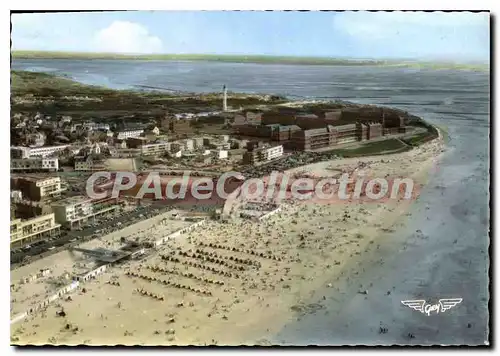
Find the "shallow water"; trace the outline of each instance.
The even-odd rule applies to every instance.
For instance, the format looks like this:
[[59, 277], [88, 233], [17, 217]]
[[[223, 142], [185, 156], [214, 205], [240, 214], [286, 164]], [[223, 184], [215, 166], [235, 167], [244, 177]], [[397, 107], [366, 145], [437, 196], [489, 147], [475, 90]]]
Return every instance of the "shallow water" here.
[[[372, 259], [383, 259], [383, 266], [367, 259], [362, 265], [365, 271], [357, 276], [359, 283], [345, 287], [342, 295], [329, 290], [321, 291], [327, 298], [323, 303], [326, 309], [288, 325], [274, 338], [274, 342], [288, 344], [483, 344], [487, 338], [488, 329], [489, 207], [489, 73], [448, 70], [424, 70], [400, 68], [288, 65], [236, 64], [229, 63], [101, 60], [13, 60], [12, 69], [39, 70], [68, 75], [78, 81], [117, 88], [141, 88], [145, 86], [169, 90], [204, 92], [219, 91], [225, 83], [231, 91], [280, 94], [292, 97], [331, 98], [363, 103], [381, 104], [404, 109], [433, 123], [447, 128], [449, 135], [449, 149], [418, 200], [411, 208], [411, 216], [397, 232], [383, 237], [386, 242]], [[427, 316], [402, 305], [400, 300], [421, 298], [429, 302], [444, 298], [463, 297], [462, 303], [444, 313]], [[368, 286], [369, 295], [358, 294], [359, 285]], [[387, 327], [388, 333], [379, 334], [380, 325]], [[346, 281], [338, 280], [335, 285], [340, 286]], [[420, 229], [424, 237], [415, 233]]]

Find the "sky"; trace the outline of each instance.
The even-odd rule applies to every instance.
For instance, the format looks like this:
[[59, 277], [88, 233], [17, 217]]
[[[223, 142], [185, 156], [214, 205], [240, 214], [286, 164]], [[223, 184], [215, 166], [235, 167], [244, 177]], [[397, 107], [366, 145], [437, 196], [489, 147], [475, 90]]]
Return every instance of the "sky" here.
[[490, 40], [489, 13], [397, 12], [325, 12], [203, 11], [129, 11], [125, 12], [101, 12], [12, 14], [12, 50], [27, 50], [130, 53], [223, 54], [248, 54], [349, 58], [449, 60], [459, 62], [477, 61], [489, 62]]

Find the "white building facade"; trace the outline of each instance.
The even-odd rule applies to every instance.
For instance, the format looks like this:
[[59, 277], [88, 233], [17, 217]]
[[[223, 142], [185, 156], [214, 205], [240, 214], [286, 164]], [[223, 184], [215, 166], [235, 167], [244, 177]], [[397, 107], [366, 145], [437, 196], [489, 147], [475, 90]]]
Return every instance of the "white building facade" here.
[[59, 170], [59, 162], [58, 158], [28, 158], [24, 159], [11, 159], [11, 172], [20, 171], [45, 171], [54, 172]]
[[266, 149], [265, 152], [265, 156], [267, 160], [270, 160], [278, 158], [282, 156], [284, 151], [283, 150], [283, 146], [281, 145], [277, 145], [279, 146], [274, 146]]
[[141, 136], [144, 132], [144, 129], [140, 129], [140, 130], [121, 131], [117, 133], [117, 139], [122, 140], [127, 139], [125, 138], [137, 137]]
[[55, 215], [55, 220], [59, 223], [63, 224], [77, 220], [81, 218], [93, 214], [93, 207], [91, 199], [87, 199], [78, 197], [72, 197], [67, 199], [60, 201], [52, 205], [52, 209]]
[[11, 147], [11, 156], [14, 158], [23, 158], [40, 157], [44, 157], [49, 156], [57, 152], [63, 151], [63, 150], [70, 146], [68, 145], [61, 145], [59, 146], [35, 147]]
[[216, 157], [216, 158], [221, 159], [227, 159], [228, 157], [228, 151], [226, 150], [215, 150], [214, 153]]
[[166, 142], [161, 142], [163, 143], [146, 144], [142, 145], [141, 148], [141, 154], [145, 156], [151, 156], [160, 155], [165, 153], [169, 151], [170, 145]]

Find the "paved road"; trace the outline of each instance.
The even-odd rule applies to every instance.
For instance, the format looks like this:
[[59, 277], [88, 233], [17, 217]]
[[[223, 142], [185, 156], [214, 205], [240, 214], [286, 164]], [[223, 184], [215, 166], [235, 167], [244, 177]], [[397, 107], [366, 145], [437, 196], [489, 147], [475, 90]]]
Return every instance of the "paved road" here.
[[58, 238], [37, 244], [35, 244], [28, 249], [24, 249], [18, 252], [11, 253], [11, 270], [30, 262], [53, 254], [67, 249], [98, 237], [124, 228], [144, 220], [163, 213], [172, 208], [168, 206], [149, 206], [147, 207], [139, 207], [132, 211], [121, 213], [116, 217], [108, 219], [102, 219], [93, 225], [95, 226], [90, 225], [82, 231], [69, 231]]

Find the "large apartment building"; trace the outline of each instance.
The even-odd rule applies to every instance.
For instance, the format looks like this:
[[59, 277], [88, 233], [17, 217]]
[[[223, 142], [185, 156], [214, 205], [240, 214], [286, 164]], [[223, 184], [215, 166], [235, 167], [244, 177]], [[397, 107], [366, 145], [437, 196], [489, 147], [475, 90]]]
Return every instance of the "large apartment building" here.
[[18, 177], [12, 179], [12, 188], [18, 190], [22, 192], [22, 196], [26, 199], [34, 201], [40, 201], [46, 199], [54, 198], [59, 197], [62, 191], [61, 184], [61, 179], [58, 177], [49, 177], [45, 178], [33, 177]]
[[134, 130], [128, 130], [120, 131], [116, 133], [116, 138], [119, 140], [123, 140], [128, 138], [137, 137], [141, 136], [144, 132], [144, 129], [138, 129]]
[[148, 156], [156, 156], [161, 155], [169, 151], [170, 147], [169, 143], [165, 142], [161, 142], [159, 143], [145, 144], [140, 147], [141, 151], [141, 155]]
[[272, 160], [280, 157], [283, 156], [283, 151], [284, 153], [283, 146], [281, 145], [276, 145], [278, 146], [274, 146], [267, 148], [264, 149], [264, 158], [267, 160]]
[[383, 127], [384, 129], [389, 128], [394, 128], [405, 127], [406, 123], [406, 116], [408, 115], [403, 115], [393, 112], [388, 112], [384, 111], [383, 113], [382, 120]]
[[90, 155], [86, 155], [88, 156], [79, 156], [75, 157], [74, 164], [74, 170], [77, 171], [103, 171], [106, 169], [106, 165], [104, 164], [104, 160], [96, 159], [95, 159]]
[[328, 126], [321, 128], [298, 131], [293, 134], [290, 143], [290, 147], [297, 150], [312, 150], [330, 146], [336, 144], [336, 133], [333, 126], [329, 125]]
[[364, 141], [369, 139], [369, 126], [363, 123], [360, 122], [356, 123], [356, 124], [357, 139], [360, 141]]
[[234, 134], [236, 135], [256, 137], [271, 137], [271, 134], [273, 125], [263, 125], [255, 123], [247, 123], [245, 124], [233, 125], [232, 129]]
[[62, 151], [69, 147], [69, 145], [62, 145], [58, 146], [36, 147], [11, 147], [11, 158], [23, 158], [42, 157], [46, 157], [58, 152]]
[[58, 158], [34, 158], [18, 159], [14, 158], [16, 159], [11, 159], [11, 165], [10, 167], [12, 172], [28, 172], [43, 171], [54, 172], [59, 170], [59, 162]]
[[274, 125], [268, 125], [271, 126], [271, 139], [274, 141], [284, 142], [290, 140], [294, 132], [300, 131], [301, 129], [299, 126], [295, 125], [281, 125], [278, 124]]
[[356, 126], [358, 125], [354, 124], [347, 124], [345, 125], [335, 126], [333, 127], [335, 138], [336, 136], [336, 144], [343, 144], [357, 141], [358, 139], [358, 131]]
[[127, 147], [133, 149], [138, 149], [138, 153], [145, 156], [154, 156], [163, 154], [169, 151], [170, 147], [169, 142], [164, 142], [146, 143], [148, 142], [147, 138], [143, 137], [131, 137], [127, 139]]
[[262, 114], [262, 118], [261, 120], [262, 124], [267, 125], [273, 124], [290, 125], [294, 125], [296, 122], [295, 118], [295, 114], [291, 111], [292, 112], [278, 112], [270, 111]]
[[11, 206], [13, 209], [13, 214], [16, 218], [27, 219], [35, 218], [36, 217], [47, 214], [52, 213], [52, 210], [50, 206], [44, 202], [39, 202], [27, 200], [20, 199], [12, 200], [11, 198]]
[[317, 115], [313, 114], [304, 114], [302, 115], [297, 115], [295, 118], [295, 124], [299, 126], [301, 128], [306, 130], [311, 129], [321, 128], [325, 126], [326, 126], [324, 119], [320, 119]]
[[280, 157], [283, 156], [283, 145], [276, 145], [278, 146], [266, 147], [260, 147], [254, 148], [247, 152], [243, 156], [243, 162], [247, 164], [254, 164], [267, 162]]
[[341, 119], [342, 113], [340, 110], [332, 110], [327, 112], [314, 114], [308, 113], [286, 113], [288, 112], [280, 113], [270, 112], [265, 114], [263, 118], [262, 123], [266, 125], [274, 125], [278, 124], [286, 126], [296, 125], [302, 129], [306, 130], [313, 129], [322, 128], [330, 124], [334, 124]]
[[11, 249], [19, 248], [44, 239], [60, 235], [60, 229], [61, 225], [55, 222], [55, 216], [52, 212], [51, 214], [44, 215], [27, 220], [15, 219], [10, 221], [10, 245]]
[[101, 204], [87, 197], [81, 196], [76, 196], [74, 197], [70, 197], [56, 202], [52, 204], [52, 211], [54, 212], [56, 221], [67, 228], [71, 229], [93, 218], [111, 213], [119, 209], [119, 205]]
[[356, 141], [361, 140], [362, 136], [363, 128], [356, 124], [348, 124], [337, 126], [327, 125], [326, 127], [299, 131], [295, 132], [292, 136], [290, 147], [296, 150], [313, 150]]
[[367, 132], [367, 139], [371, 140], [372, 139], [379, 137], [383, 135], [383, 127], [381, 123], [367, 123], [366, 125], [368, 129]]
[[243, 124], [241, 125], [233, 125], [233, 132], [237, 135], [253, 137], [259, 137], [268, 138], [274, 141], [284, 142], [290, 140], [293, 133], [302, 129], [296, 125], [268, 124], [264, 125], [258, 124]]

